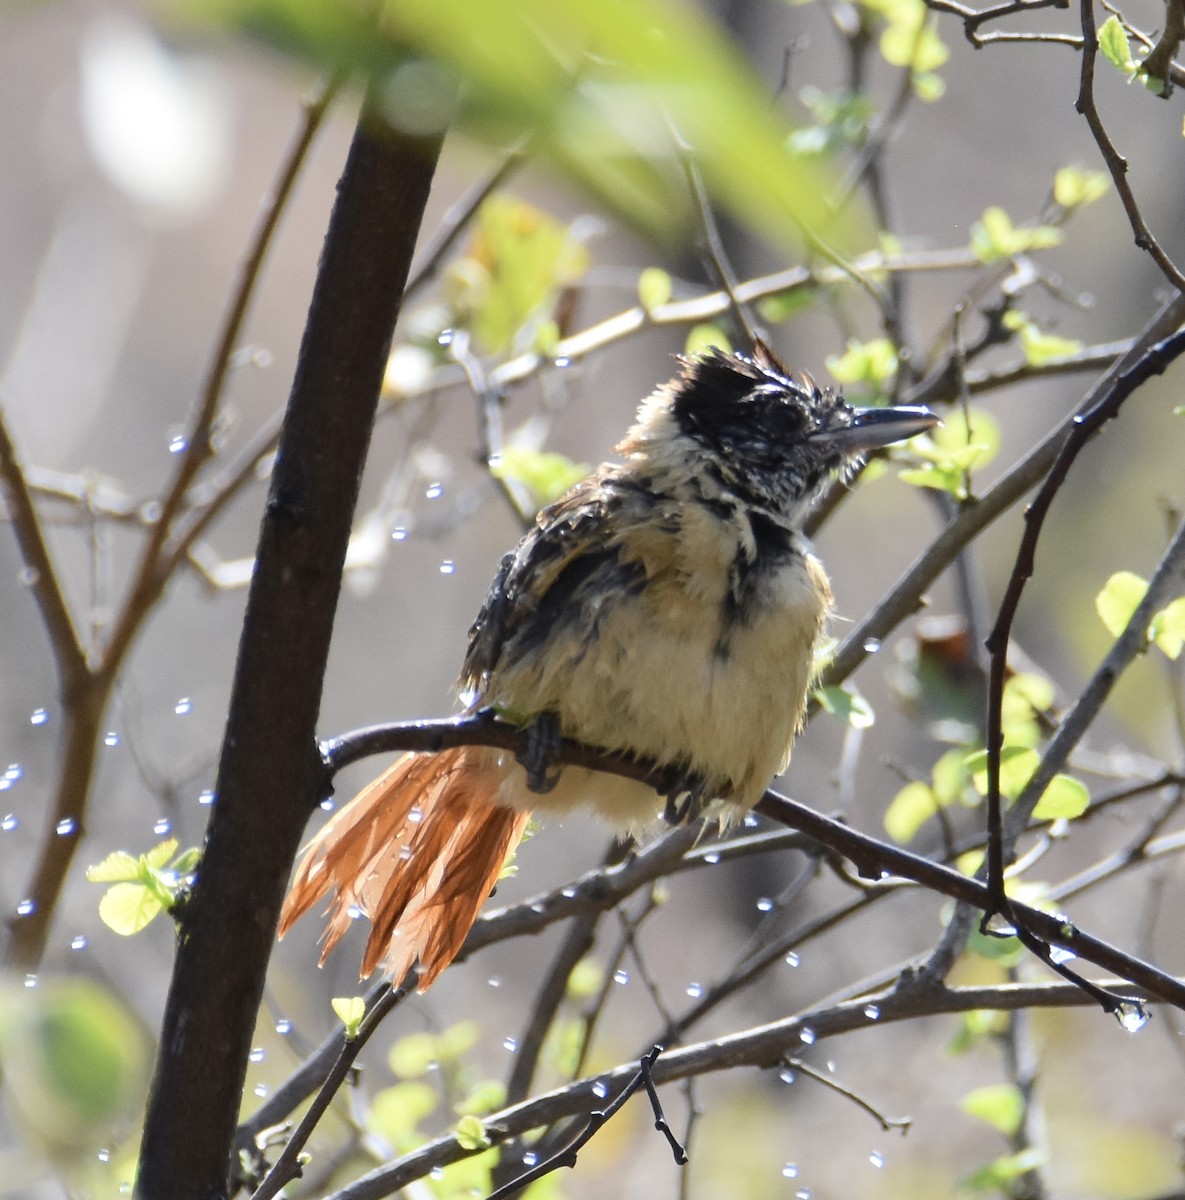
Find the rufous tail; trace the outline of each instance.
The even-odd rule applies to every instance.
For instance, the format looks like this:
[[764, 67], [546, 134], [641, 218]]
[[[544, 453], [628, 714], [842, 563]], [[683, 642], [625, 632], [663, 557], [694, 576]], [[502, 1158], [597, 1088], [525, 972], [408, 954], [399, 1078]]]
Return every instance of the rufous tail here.
[[373, 922], [360, 970], [364, 979], [380, 966], [397, 983], [419, 959], [418, 991], [424, 991], [455, 957], [495, 884], [509, 854], [522, 838], [530, 813], [493, 803], [508, 770], [500, 753], [481, 747], [459, 747], [434, 754], [406, 754], [331, 818], [305, 850], [283, 907], [278, 931], [281, 938], [299, 917], [324, 897], [329, 897], [328, 922], [323, 936], [322, 963], [360, 912]]

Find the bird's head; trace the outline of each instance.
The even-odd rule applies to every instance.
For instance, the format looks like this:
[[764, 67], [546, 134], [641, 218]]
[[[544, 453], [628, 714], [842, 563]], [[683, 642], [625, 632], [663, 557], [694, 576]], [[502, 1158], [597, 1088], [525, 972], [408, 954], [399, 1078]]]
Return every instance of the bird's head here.
[[852, 467], [867, 452], [920, 433], [938, 423], [938, 418], [924, 407], [852, 408], [832, 389], [819, 389], [809, 376], [794, 377], [760, 343], [751, 355], [714, 350], [683, 359], [681, 372], [643, 403], [637, 423], [618, 448], [636, 460], [643, 455], [654, 469], [675, 477], [696, 473], [747, 502], [793, 517], [807, 507], [827, 479]]

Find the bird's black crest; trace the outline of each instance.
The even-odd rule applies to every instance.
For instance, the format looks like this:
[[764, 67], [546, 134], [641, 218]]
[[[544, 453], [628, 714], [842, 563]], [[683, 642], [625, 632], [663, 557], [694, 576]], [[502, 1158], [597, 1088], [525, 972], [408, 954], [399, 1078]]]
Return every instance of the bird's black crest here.
[[789, 373], [760, 342], [752, 355], [713, 350], [682, 361], [682, 370], [671, 386], [671, 408], [682, 430], [716, 454], [741, 459], [753, 467], [765, 467], [781, 461], [814, 430], [847, 426], [852, 421], [852, 411], [832, 390], [821, 391], [809, 377], [798, 378]]

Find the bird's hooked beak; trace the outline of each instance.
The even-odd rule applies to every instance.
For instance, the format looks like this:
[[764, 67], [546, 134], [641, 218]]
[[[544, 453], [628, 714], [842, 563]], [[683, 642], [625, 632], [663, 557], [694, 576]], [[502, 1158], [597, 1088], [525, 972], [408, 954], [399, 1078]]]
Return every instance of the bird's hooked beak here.
[[876, 449], [910, 438], [941, 423], [940, 418], [927, 408], [918, 406], [898, 406], [894, 407], [866, 407], [854, 409], [854, 421], [845, 428], [825, 429], [813, 434], [811, 440], [825, 442], [847, 454], [857, 454]]

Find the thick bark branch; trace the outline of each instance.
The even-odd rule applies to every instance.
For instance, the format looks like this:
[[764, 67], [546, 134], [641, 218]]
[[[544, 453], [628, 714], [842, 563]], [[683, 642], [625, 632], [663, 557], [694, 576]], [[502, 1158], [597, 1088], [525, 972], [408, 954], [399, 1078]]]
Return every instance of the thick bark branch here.
[[213, 1200], [227, 1195], [229, 1162], [249, 1050], [283, 892], [304, 824], [324, 775], [315, 732], [344, 557], [385, 364], [440, 143], [399, 139], [362, 121], [354, 138], [330, 222], [273, 474], [240, 645], [214, 804], [198, 881], [181, 917], [178, 949], [142, 1143], [136, 1194], [147, 1200]]

